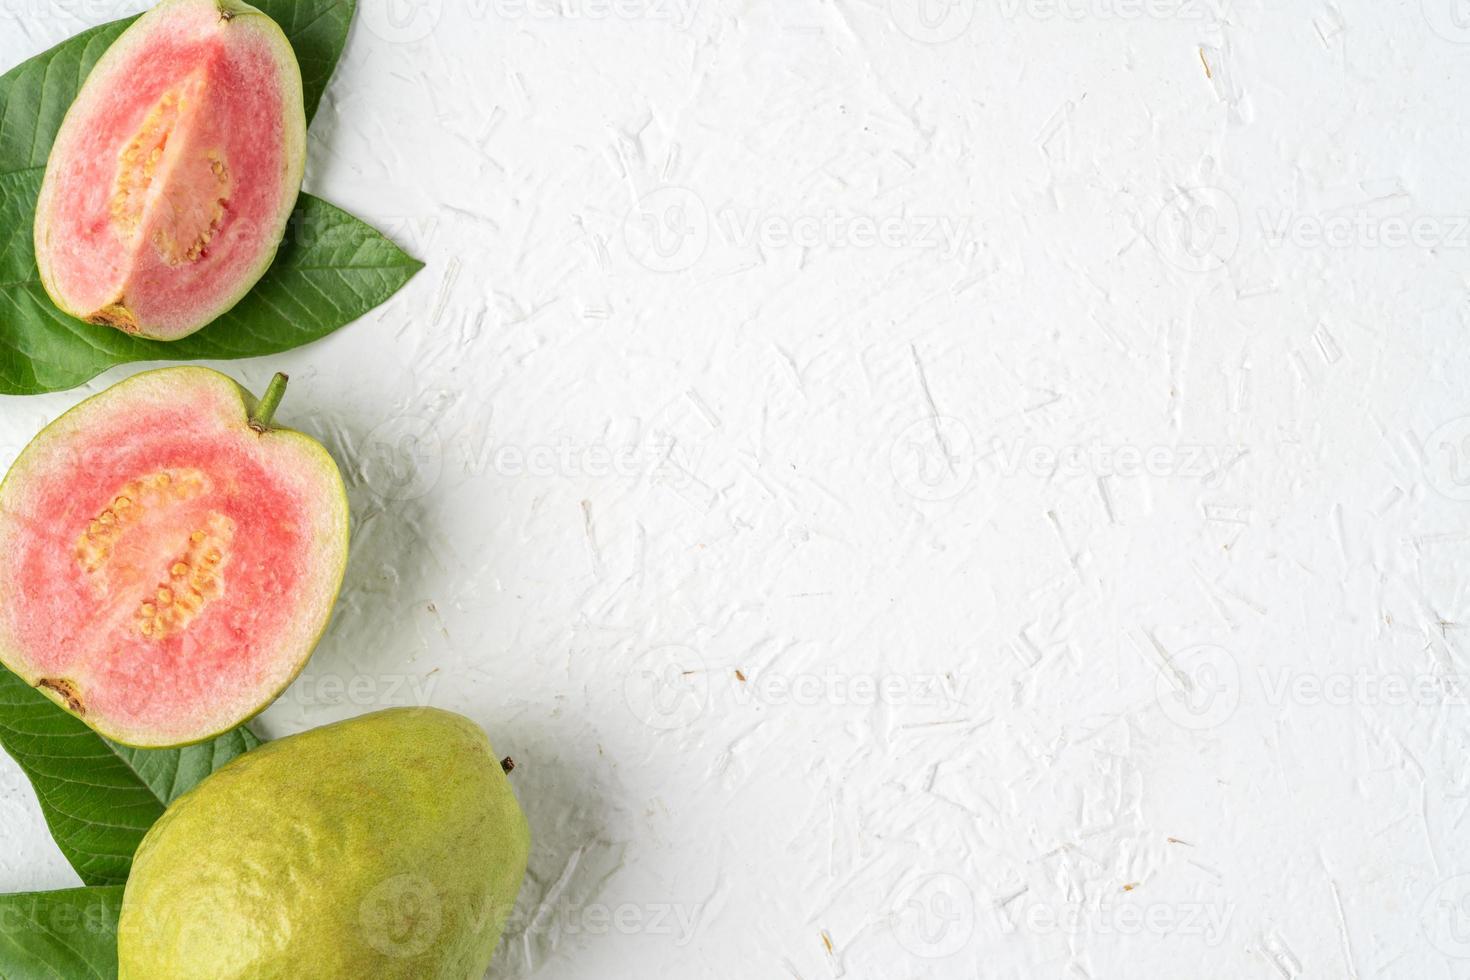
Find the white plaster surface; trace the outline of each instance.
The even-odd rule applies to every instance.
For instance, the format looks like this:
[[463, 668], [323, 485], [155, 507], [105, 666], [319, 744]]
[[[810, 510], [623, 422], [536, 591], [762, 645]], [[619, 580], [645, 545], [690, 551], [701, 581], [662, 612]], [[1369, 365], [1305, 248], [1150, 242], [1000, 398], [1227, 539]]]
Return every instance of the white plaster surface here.
[[[312, 135], [309, 188], [386, 229], [430, 265], [392, 304], [309, 349], [223, 367], [259, 390], [277, 369], [294, 377], [281, 419], [322, 436], [347, 470], [356, 522], [352, 562], [337, 621], [304, 676], [260, 723], [273, 737], [392, 704], [431, 703], [471, 714], [520, 765], [513, 778], [536, 832], [530, 879], [493, 978], [911, 978], [1204, 980], [1470, 977], [1470, 565], [1470, 193], [1465, 96], [1470, 87], [1470, 5], [1459, 0], [782, 0], [557, 0], [368, 0]], [[48, 840], [26, 782], [0, 764], [0, 889], [60, 888], [76, 881]], [[0, 67], [131, 8], [112, 3], [0, 0]], [[134, 370], [125, 368], [72, 393], [0, 402], [0, 464], [56, 413]]]

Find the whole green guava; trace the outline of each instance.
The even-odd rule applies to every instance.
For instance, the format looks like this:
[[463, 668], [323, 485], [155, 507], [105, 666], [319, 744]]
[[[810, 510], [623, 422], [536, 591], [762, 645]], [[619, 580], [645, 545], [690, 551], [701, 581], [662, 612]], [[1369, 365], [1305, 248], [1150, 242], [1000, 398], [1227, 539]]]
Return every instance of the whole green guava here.
[[530, 830], [486, 735], [470, 720], [438, 709], [393, 709], [270, 742], [230, 763], [174, 803], [143, 839], [126, 888], [119, 930], [120, 980], [479, 980], [487, 968], [525, 875]]

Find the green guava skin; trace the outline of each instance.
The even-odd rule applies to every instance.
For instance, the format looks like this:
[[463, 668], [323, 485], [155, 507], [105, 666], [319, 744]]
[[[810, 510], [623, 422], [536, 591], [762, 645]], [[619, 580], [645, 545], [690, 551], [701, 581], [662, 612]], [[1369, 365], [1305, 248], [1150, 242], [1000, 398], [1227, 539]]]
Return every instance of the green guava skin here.
[[266, 744], [227, 765], [174, 803], [140, 844], [125, 892], [119, 930], [119, 980], [480, 980], [488, 967], [525, 875], [530, 843], [529, 827], [485, 732], [463, 716], [436, 709], [410, 708], [379, 712]]

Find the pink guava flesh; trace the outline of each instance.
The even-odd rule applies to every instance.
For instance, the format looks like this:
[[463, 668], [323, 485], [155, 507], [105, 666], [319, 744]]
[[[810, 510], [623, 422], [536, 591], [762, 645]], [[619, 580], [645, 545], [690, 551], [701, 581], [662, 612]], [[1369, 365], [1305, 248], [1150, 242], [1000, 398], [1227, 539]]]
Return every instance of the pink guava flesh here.
[[84, 403], [43, 432], [19, 459], [0, 490], [0, 660], [104, 734], [132, 745], [176, 745], [201, 740], [234, 726], [264, 708], [300, 670], [326, 624], [346, 563], [347, 516], [340, 475], [324, 448], [296, 432], [251, 428], [241, 390], [228, 378], [202, 368], [177, 368], [140, 375]]
[[269, 17], [233, 0], [165, 0], [123, 34], [93, 70], [68, 115], [53, 146], [37, 209], [36, 250], [43, 283], [62, 310], [80, 318], [154, 339], [176, 339], [193, 332], [231, 308], [264, 274], [279, 245], [300, 188], [305, 155], [305, 124], [299, 67], [288, 41]]

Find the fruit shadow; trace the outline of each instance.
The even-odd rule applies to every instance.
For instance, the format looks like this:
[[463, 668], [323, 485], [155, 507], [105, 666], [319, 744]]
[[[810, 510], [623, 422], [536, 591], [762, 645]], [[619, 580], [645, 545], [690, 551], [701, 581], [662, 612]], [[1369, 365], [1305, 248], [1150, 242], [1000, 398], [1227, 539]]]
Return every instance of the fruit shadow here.
[[581, 740], [567, 740], [565, 731], [550, 723], [540, 726], [524, 712], [493, 719], [472, 711], [470, 716], [482, 723], [515, 762], [510, 778], [532, 830], [532, 845], [526, 878], [486, 980], [526, 980], [570, 948], [582, 948], [607, 932], [608, 907], [602, 897], [608, 881], [624, 867], [627, 844], [612, 839], [608, 827], [609, 794], [603, 786], [610, 768], [600, 749]]
[[[380, 710], [427, 705], [435, 683], [434, 656], [441, 625], [433, 602], [422, 598], [430, 593], [435, 566], [425, 529], [431, 525], [431, 502], [424, 500], [383, 501], [357, 478], [349, 465], [343, 465], [352, 517], [351, 546], [345, 575], [333, 615], [314, 654], [297, 679], [255, 725], [262, 735], [276, 736]], [[326, 441], [334, 457], [347, 462], [354, 458], [329, 437]]]

